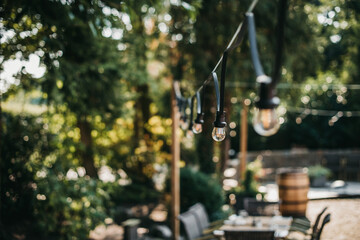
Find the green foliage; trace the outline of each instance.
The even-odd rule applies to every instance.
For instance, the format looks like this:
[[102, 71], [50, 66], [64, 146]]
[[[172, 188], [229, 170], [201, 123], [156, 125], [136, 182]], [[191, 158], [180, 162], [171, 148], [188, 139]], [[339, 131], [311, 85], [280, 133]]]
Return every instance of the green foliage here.
[[0, 230], [0, 235], [5, 239], [11, 239], [13, 230], [19, 233], [25, 232], [34, 219], [33, 205], [36, 201], [33, 188], [37, 185], [34, 182], [36, 172], [29, 169], [27, 165], [30, 158], [40, 158], [44, 156], [48, 150], [47, 141], [47, 137], [44, 133], [43, 126], [41, 118], [29, 117], [22, 115], [18, 116], [14, 116], [7, 114], [3, 114], [1, 119], [4, 126], [1, 135], [1, 143], [0, 180], [1, 214], [0, 219], [2, 226]]
[[[89, 1], [11, 0], [0, 6], [1, 34], [6, 34], [1, 43], [0, 71], [4, 70], [5, 61], [17, 59], [28, 59], [31, 54], [38, 56], [46, 71], [44, 77], [36, 78], [23, 68], [15, 77], [18, 82], [1, 96], [5, 101], [16, 98], [16, 94], [38, 92], [33, 106], [46, 108], [32, 116], [24, 116], [28, 109], [20, 104], [16, 108], [18, 116], [7, 114], [13, 110], [10, 104], [2, 115], [1, 141], [1, 232], [6, 240], [14, 233], [43, 238], [57, 237], [66, 239], [75, 236], [86, 238], [88, 232], [108, 214], [113, 217], [118, 205], [156, 202], [161, 194], [155, 189], [154, 176], [163, 170], [158, 169], [170, 162], [170, 88], [172, 79], [181, 80], [186, 98], [208, 77], [252, 0], [240, 1], [196, 0], [186, 1], [125, 1], [99, 0]], [[249, 150], [291, 148], [294, 144], [313, 148], [358, 148], [360, 131], [358, 118], [346, 118], [339, 113], [360, 108], [360, 96], [357, 89], [346, 88], [346, 84], [358, 84], [360, 73], [359, 17], [360, 5], [355, 1], [321, 1], [289, 1], [285, 32], [285, 51], [281, 82], [286, 82], [299, 88], [278, 88], [278, 94], [287, 112], [283, 114], [284, 123], [277, 135], [267, 138], [257, 136], [249, 124]], [[224, 201], [221, 186], [209, 176], [217, 169], [212, 157], [223, 148], [213, 143], [211, 136], [215, 99], [212, 85], [206, 89], [204, 133], [195, 137], [195, 146], [182, 149], [182, 158], [188, 165], [199, 165], [199, 173], [186, 168], [182, 170], [182, 211], [198, 201], [203, 203], [214, 219]], [[256, 95], [254, 85], [255, 77], [251, 61], [247, 38], [241, 46], [229, 55], [227, 70], [227, 83], [245, 83], [239, 88], [226, 88], [227, 123], [239, 120], [240, 104], [230, 105], [232, 98], [239, 104], [245, 97], [254, 100]], [[276, 1], [265, 0], [258, 3], [255, 9], [258, 46], [265, 72], [271, 76], [276, 43]], [[68, 170], [86, 165], [84, 159], [88, 159], [94, 170], [104, 165], [125, 171], [132, 184], [124, 186], [113, 183], [104, 183], [83, 177], [71, 180], [65, 177]], [[254, 197], [257, 193], [257, 167], [246, 171], [246, 178], [241, 187], [233, 190], [237, 196]], [[330, 125], [331, 116], [312, 116], [296, 109], [313, 108], [332, 110], [339, 112], [337, 120]], [[232, 139], [232, 148], [238, 150], [238, 144], [239, 128], [236, 137]], [[338, 87], [328, 88], [329, 83]]]
[[310, 178], [314, 178], [322, 176], [329, 177], [331, 174], [331, 170], [327, 168], [320, 165], [316, 165], [308, 167], [308, 174]]
[[1, 155], [1, 219], [2, 227], [0, 232], [4, 239], [12, 239], [14, 234], [24, 234], [27, 238], [48, 239], [86, 239], [90, 230], [103, 221], [105, 217], [104, 201], [108, 199], [107, 194], [98, 187], [98, 182], [87, 177], [70, 180], [66, 177], [67, 169], [63, 169], [62, 159], [50, 154], [54, 149], [51, 143], [52, 136], [43, 130], [48, 126], [41, 117], [23, 116], [14, 116], [4, 113], [3, 120], [6, 124], [2, 134]]
[[237, 210], [242, 209], [243, 209], [243, 199], [246, 198], [255, 198], [260, 193], [258, 190], [259, 184], [257, 180], [258, 180], [261, 175], [262, 165], [261, 161], [260, 159], [256, 159], [256, 160], [247, 164], [245, 172], [245, 177], [243, 181], [242, 180], [240, 186], [238, 186], [229, 190], [226, 194], [227, 196], [227, 200], [231, 196], [229, 195], [234, 194], [236, 198], [236, 203], [235, 207]]
[[[359, 134], [359, 117], [341, 117], [332, 125], [328, 123], [332, 116], [316, 116], [308, 115], [304, 112], [304, 108], [340, 111], [356, 111], [359, 107], [359, 97], [358, 90], [342, 87], [341, 84], [358, 84], [359, 71], [359, 45], [357, 40], [359, 36], [359, 4], [354, 1], [342, 1], [288, 1], [285, 29], [284, 50], [282, 73], [280, 83], [289, 83], [288, 87], [276, 89], [281, 101], [281, 106], [288, 110], [283, 116], [284, 121], [278, 134], [267, 138], [257, 135], [252, 128], [251, 119], [253, 115], [249, 114], [249, 150], [278, 149], [288, 149], [294, 146], [301, 146], [311, 148], [353, 148], [359, 147], [359, 142], [355, 139]], [[196, 89], [206, 78], [216, 63], [231, 36], [242, 19], [238, 12], [245, 12], [251, 1], [235, 1], [220, 2], [216, 1], [208, 1], [199, 7], [196, 0], [190, 2], [197, 10], [197, 20], [193, 23], [189, 18], [186, 9], [181, 6], [175, 5], [170, 10], [174, 20], [174, 25], [170, 29], [171, 34], [182, 34], [183, 38], [178, 43], [179, 54], [178, 61], [173, 67], [176, 78], [186, 82], [187, 89]], [[247, 98], [253, 101], [256, 95], [254, 73], [250, 58], [248, 41], [246, 35], [243, 44], [229, 55], [230, 59], [227, 68], [227, 84], [232, 88], [227, 88], [226, 96], [230, 98], [237, 98], [237, 103]], [[254, 10], [254, 14], [256, 18], [257, 40], [260, 56], [266, 73], [271, 75], [275, 56], [276, 44], [276, 27], [277, 1], [264, 0], [258, 3]], [[203, 143], [209, 138], [207, 131], [211, 131], [214, 112], [205, 109], [205, 124], [208, 128], [201, 137], [205, 137], [197, 145], [197, 149], [206, 148], [207, 151], [199, 150], [199, 159], [204, 160], [204, 164], [211, 163], [212, 147]], [[237, 122], [241, 108], [241, 104], [230, 104], [226, 107], [229, 114], [226, 120]], [[232, 141], [232, 148], [238, 151], [239, 147], [238, 138], [234, 137]], [[209, 91], [206, 103], [213, 103], [213, 92]], [[242, 87], [235, 89], [231, 83], [236, 84], [240, 82]], [[327, 88], [329, 84], [339, 85], [334, 88]], [[297, 87], [291, 84], [305, 84]], [[207, 104], [206, 108], [212, 108], [211, 104]], [[300, 124], [298, 117], [303, 118]], [[326, 81], [327, 76], [332, 78]]]
[[259, 194], [258, 188], [258, 184], [255, 179], [254, 175], [255, 175], [253, 171], [249, 169], [248, 168], [245, 172], [245, 178], [242, 182], [240, 187], [236, 187], [232, 189], [227, 193], [228, 195], [233, 194], [235, 194], [235, 196], [241, 199], [246, 197], [255, 198], [257, 194]]
[[116, 183], [107, 183], [103, 185], [103, 190], [108, 194], [110, 198], [109, 200], [117, 206], [124, 204], [135, 204], [133, 205], [140, 204], [155, 203], [159, 201], [160, 193], [154, 189], [139, 183], [131, 183], [127, 185], [123, 186]]
[[88, 177], [84, 177], [74, 180], [68, 180], [61, 175], [55, 173], [51, 173], [52, 169], [49, 169], [47, 177], [36, 181], [37, 189], [35, 192], [37, 200], [34, 205], [34, 217], [37, 223], [34, 227], [32, 235], [36, 236], [40, 236], [44, 238], [65, 239], [87, 239], [90, 230], [95, 228], [98, 225], [103, 222], [106, 216], [105, 212], [104, 203], [108, 198], [107, 194], [101, 189], [98, 186], [97, 180], [91, 179]]
[[180, 196], [181, 194], [180, 203], [180, 208], [182, 212], [188, 210], [189, 207], [198, 202], [202, 203], [205, 207], [207, 212], [213, 221], [221, 215], [221, 208], [224, 203], [224, 195], [221, 184], [211, 177], [201, 172], [199, 172], [187, 167], [181, 169], [180, 174]]

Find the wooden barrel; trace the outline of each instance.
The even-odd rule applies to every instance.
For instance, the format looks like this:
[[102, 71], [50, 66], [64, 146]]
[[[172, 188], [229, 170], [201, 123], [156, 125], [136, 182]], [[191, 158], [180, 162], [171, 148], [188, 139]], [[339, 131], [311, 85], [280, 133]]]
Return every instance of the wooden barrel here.
[[286, 216], [301, 217], [306, 215], [306, 211], [308, 199], [307, 195], [309, 190], [309, 178], [306, 172], [299, 170], [287, 170], [285, 171], [280, 171], [277, 175], [277, 182], [279, 189], [280, 209], [281, 215]]

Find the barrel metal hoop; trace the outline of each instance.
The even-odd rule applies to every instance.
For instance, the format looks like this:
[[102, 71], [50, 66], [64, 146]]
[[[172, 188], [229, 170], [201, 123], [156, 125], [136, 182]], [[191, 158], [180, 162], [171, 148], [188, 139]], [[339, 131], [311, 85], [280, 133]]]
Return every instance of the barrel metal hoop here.
[[292, 189], [308, 189], [309, 187], [309, 185], [297, 186], [289, 186], [279, 185], [279, 189], [287, 189], [285, 190]]
[[308, 200], [298, 201], [286, 201], [282, 200], [281, 203], [281, 204], [286, 205], [292, 205], [303, 204], [307, 204], [308, 202]]

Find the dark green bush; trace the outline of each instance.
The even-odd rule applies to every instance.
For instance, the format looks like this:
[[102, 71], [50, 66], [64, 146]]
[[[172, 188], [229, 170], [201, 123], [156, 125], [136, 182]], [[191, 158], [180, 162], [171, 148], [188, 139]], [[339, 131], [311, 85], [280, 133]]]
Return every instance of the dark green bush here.
[[34, 186], [36, 186], [34, 180], [36, 172], [29, 169], [28, 164], [30, 158], [36, 154], [39, 159], [41, 156], [39, 152], [48, 153], [47, 140], [49, 136], [46, 136], [43, 130], [43, 126], [42, 119], [28, 116], [15, 116], [6, 113], [2, 113], [2, 129], [0, 143], [1, 141], [0, 172], [0, 195], [1, 199], [0, 206], [1, 210], [0, 239], [12, 239], [12, 233], [15, 232], [20, 235], [27, 232], [28, 228], [36, 220], [33, 215], [33, 205], [36, 200], [35, 197]]
[[86, 239], [91, 229], [103, 221], [106, 215], [102, 203], [108, 198], [105, 192], [98, 187], [98, 181], [86, 178], [79, 178], [71, 181], [65, 177], [67, 170], [63, 168], [65, 160], [55, 154], [56, 148], [50, 145], [51, 136], [46, 133], [42, 117], [22, 116], [14, 116], [4, 113], [2, 119], [4, 124], [1, 136], [1, 149], [0, 174], [1, 180], [0, 191], [1, 201], [0, 205], [1, 209], [0, 239], [15, 239], [14, 235], [23, 236], [27, 239]]
[[129, 218], [133, 217], [133, 213], [130, 211], [130, 207], [136, 205], [146, 204], [153, 203], [158, 203], [161, 195], [160, 193], [154, 189], [147, 186], [143, 186], [142, 184], [134, 182], [128, 185], [122, 186], [116, 182], [112, 183], [108, 182], [102, 184], [101, 188], [109, 195], [109, 200], [105, 202], [105, 206], [108, 215], [112, 217], [116, 223], [121, 224], [121, 222]]
[[226, 193], [227, 199], [228, 201], [231, 194], [234, 194], [236, 198], [236, 203], [234, 207], [236, 212], [239, 210], [244, 208], [244, 206], [243, 202], [244, 198], [254, 198], [260, 193], [258, 190], [258, 183], [255, 179], [255, 174], [254, 170], [247, 168], [245, 172], [245, 179], [241, 182], [241, 186], [236, 186], [238, 187], [233, 188]]
[[182, 168], [180, 174], [180, 190], [181, 194], [180, 201], [181, 206], [180, 207], [182, 212], [186, 211], [192, 205], [198, 202], [202, 203], [205, 207], [209, 215], [211, 220], [215, 220], [222, 217], [221, 211], [222, 212], [221, 208], [224, 203], [224, 195], [221, 184], [210, 176], [206, 174], [196, 171], [190, 168]]
[[103, 190], [98, 187], [98, 180], [92, 179], [88, 177], [84, 177], [73, 180], [68, 180], [55, 172], [51, 169], [49, 169], [47, 177], [37, 181], [36, 200], [34, 206], [34, 215], [36, 225], [33, 229], [32, 235], [56, 239], [87, 239], [90, 230], [95, 228], [99, 224], [103, 222], [106, 216], [104, 206], [104, 200], [108, 199], [108, 195]]

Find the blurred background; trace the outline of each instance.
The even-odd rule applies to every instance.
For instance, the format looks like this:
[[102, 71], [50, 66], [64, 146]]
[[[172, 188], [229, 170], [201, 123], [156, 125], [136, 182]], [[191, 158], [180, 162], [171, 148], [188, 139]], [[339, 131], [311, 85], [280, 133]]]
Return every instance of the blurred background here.
[[[88, 239], [91, 230], [100, 225], [118, 224], [130, 217], [142, 218], [144, 228], [152, 222], [167, 222], [170, 199], [171, 121], [170, 95], [173, 81], [179, 79], [183, 96], [190, 97], [208, 76], [242, 20], [251, 1], [187, 0], [116, 1], [112, 0], [2, 0], [0, 8], [0, 27], [1, 47], [0, 66], [1, 76], [0, 89], [1, 99], [0, 122], [1, 212], [0, 235], [4, 239]], [[281, 126], [278, 133], [270, 137], [263, 137], [256, 134], [252, 127], [252, 106], [257, 93], [247, 37], [238, 48], [231, 53], [228, 60], [225, 104], [228, 126], [228, 136], [222, 143], [216, 143], [210, 138], [216, 110], [214, 90], [209, 87], [205, 97], [205, 121], [203, 134], [186, 137], [186, 131], [181, 134], [181, 211], [185, 210], [195, 202], [203, 202], [212, 220], [222, 218], [229, 209], [222, 206], [230, 203], [229, 194], [236, 192], [239, 178], [230, 168], [240, 152], [240, 113], [246, 103], [250, 110], [248, 116], [248, 160], [250, 169], [260, 169], [254, 177], [259, 181], [273, 181], [276, 168], [290, 166], [301, 167], [317, 165], [326, 167], [332, 171], [328, 178], [360, 182], [360, 127], [360, 1], [289, 0], [286, 18], [282, 75], [277, 91], [281, 104], [278, 109]], [[265, 73], [272, 74], [276, 47], [277, 1], [261, 0], [255, 8], [258, 47]], [[232, 181], [223, 182], [225, 177], [233, 177]]]

